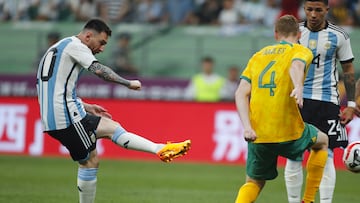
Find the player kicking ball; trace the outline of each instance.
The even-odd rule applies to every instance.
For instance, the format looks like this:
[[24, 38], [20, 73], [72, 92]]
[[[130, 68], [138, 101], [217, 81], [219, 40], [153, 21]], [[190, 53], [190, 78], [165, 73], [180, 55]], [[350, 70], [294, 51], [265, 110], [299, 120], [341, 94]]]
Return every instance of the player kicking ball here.
[[118, 75], [110, 68], [98, 62], [94, 55], [103, 51], [112, 32], [105, 22], [99, 19], [91, 19], [85, 25], [81, 32], [76, 36], [71, 36], [63, 39], [49, 48], [42, 58], [39, 65], [37, 75], [37, 89], [40, 108], [41, 119], [45, 132], [60, 142], [68, 149], [73, 160], [79, 163], [77, 182], [80, 203], [91, 203], [95, 200], [97, 176], [99, 161], [96, 149], [96, 140], [103, 138], [111, 139], [116, 145], [129, 149], [151, 153], [157, 155], [163, 162], [169, 162], [176, 158], [185, 155], [190, 148], [191, 142], [190, 140], [178, 143], [159, 144], [127, 131], [117, 122], [113, 120], [110, 114], [102, 107], [98, 105], [85, 103], [76, 95], [76, 85], [80, 75], [83, 70], [88, 70], [104, 80], [126, 86], [130, 89], [135, 90], [141, 90], [141, 83], [137, 80], [128, 80], [123, 78]]

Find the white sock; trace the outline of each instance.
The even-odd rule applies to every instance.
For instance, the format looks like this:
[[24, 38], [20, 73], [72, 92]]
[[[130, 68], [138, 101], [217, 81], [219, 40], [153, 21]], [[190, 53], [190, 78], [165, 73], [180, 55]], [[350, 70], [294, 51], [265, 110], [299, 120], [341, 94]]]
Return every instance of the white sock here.
[[163, 144], [157, 144], [149, 140], [137, 135], [136, 134], [125, 131], [122, 127], [118, 127], [115, 131], [112, 137], [112, 141], [118, 145], [127, 149], [130, 149], [140, 151], [149, 152], [154, 154], [158, 152], [165, 145]]
[[98, 168], [79, 168], [78, 171], [78, 175], [77, 182], [79, 193], [79, 202], [82, 203], [93, 203], [95, 199], [96, 192], [97, 172]]
[[320, 203], [330, 203], [332, 202], [333, 194], [335, 188], [336, 178], [336, 172], [334, 164], [333, 156], [333, 152], [332, 150], [328, 150], [328, 158], [325, 166], [323, 176], [320, 185], [319, 189], [320, 193]]
[[287, 192], [288, 198], [289, 203], [300, 203], [301, 201], [301, 192], [303, 181], [303, 172], [302, 161], [295, 161], [288, 159], [287, 160], [284, 174]]

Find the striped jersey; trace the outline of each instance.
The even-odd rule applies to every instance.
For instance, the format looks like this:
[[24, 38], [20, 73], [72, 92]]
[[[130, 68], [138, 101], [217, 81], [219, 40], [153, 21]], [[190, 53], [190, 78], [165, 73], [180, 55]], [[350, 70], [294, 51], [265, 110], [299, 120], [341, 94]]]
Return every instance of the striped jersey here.
[[67, 128], [72, 124], [80, 121], [86, 114], [83, 104], [80, 98], [77, 97], [76, 90], [76, 84], [80, 75], [83, 70], [88, 68], [93, 62], [97, 60], [90, 49], [76, 37], [72, 37], [64, 38], [48, 49], [46, 53], [41, 60], [39, 66], [37, 74], [37, 85], [38, 99], [40, 106], [40, 111], [42, 123], [45, 131], [58, 130]]
[[333, 104], [339, 105], [339, 93], [337, 88], [339, 77], [337, 66], [338, 61], [342, 62], [354, 60], [353, 54], [348, 33], [344, 29], [329, 22], [323, 30], [317, 32], [313, 32], [308, 29], [305, 21], [300, 24], [301, 37], [300, 40], [300, 44], [308, 47], [313, 52], [314, 58], [308, 72], [304, 85], [304, 98], [335, 103]]
[[304, 124], [295, 99], [289, 96], [294, 88], [289, 71], [293, 60], [301, 60], [307, 68], [313, 59], [311, 51], [307, 48], [299, 44], [291, 44], [286, 42], [282, 42], [278, 44], [265, 47], [257, 53], [253, 55], [241, 76], [241, 78], [251, 83], [250, 114], [250, 121], [252, 126], [256, 133], [257, 138], [253, 143], [276, 143], [294, 140], [300, 138], [304, 129]]

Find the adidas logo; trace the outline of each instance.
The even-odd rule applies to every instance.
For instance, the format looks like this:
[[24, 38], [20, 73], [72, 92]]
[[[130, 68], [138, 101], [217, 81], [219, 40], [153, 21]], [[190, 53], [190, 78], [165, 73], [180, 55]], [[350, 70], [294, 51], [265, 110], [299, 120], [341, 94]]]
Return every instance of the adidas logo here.
[[127, 141], [123, 144], [124, 148], [126, 148], [127, 150], [128, 146], [128, 145], [130, 141], [129, 140]]

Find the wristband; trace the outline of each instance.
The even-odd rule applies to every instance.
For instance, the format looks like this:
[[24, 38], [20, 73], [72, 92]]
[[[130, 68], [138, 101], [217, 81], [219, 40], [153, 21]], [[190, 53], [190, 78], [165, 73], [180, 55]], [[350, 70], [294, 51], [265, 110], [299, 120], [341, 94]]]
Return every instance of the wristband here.
[[347, 104], [348, 107], [352, 107], [355, 108], [356, 107], [356, 103], [353, 101], [348, 101]]

